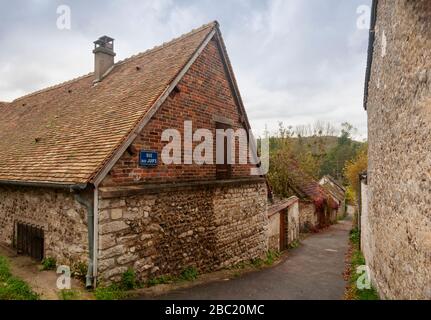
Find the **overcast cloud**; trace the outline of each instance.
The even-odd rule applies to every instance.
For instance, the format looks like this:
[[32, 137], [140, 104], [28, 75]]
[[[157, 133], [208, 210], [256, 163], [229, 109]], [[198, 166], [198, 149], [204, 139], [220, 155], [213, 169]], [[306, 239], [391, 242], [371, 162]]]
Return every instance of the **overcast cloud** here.
[[[254, 131], [260, 133], [266, 124], [270, 130], [276, 130], [279, 121], [292, 126], [316, 122], [316, 120], [329, 121], [336, 125], [346, 121], [358, 128], [358, 138], [366, 138], [366, 114], [362, 107], [363, 88], [365, 72], [368, 30], [357, 29], [357, 8], [361, 5], [370, 5], [371, 0], [227, 0], [223, 1], [201, 0], [192, 1], [154, 0], [57, 1], [41, 0], [13, 1], [0, 0], [0, 101], [10, 101], [22, 95], [90, 72], [93, 68], [92, 42], [102, 35], [109, 35], [116, 39], [115, 48], [117, 59], [122, 59], [169, 40], [213, 20], [219, 21], [247, 111]], [[64, 4], [71, 8], [71, 30], [61, 30], [57, 29], [57, 7]]]

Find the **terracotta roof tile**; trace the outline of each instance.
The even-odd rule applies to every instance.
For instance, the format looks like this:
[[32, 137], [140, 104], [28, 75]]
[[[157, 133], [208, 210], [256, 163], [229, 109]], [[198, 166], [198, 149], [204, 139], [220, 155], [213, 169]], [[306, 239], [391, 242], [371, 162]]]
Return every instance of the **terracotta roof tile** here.
[[189, 60], [217, 24], [213, 22], [172, 41], [117, 63], [111, 73], [97, 85], [93, 86], [94, 77], [92, 73], [70, 81], [24, 96], [8, 104], [0, 103], [1, 112], [0, 123], [0, 180], [58, 183], [87, 183], [102, 167], [168, 86]]
[[315, 202], [320, 202], [324, 201], [327, 197], [325, 191], [315, 179], [301, 169], [298, 164], [294, 159], [291, 159], [288, 165], [289, 171], [289, 185], [294, 192], [301, 198], [307, 198], [312, 200]]
[[345, 196], [346, 195], [342, 192], [336, 187], [332, 185], [328, 182], [324, 183], [323, 182], [322, 186], [330, 195], [340, 202], [344, 200]]

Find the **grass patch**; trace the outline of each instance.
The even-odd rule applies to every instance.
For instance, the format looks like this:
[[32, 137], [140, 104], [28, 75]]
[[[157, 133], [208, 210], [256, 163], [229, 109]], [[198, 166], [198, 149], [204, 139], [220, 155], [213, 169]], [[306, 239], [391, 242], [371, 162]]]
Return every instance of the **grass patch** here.
[[78, 291], [72, 290], [61, 290], [59, 294], [60, 298], [60, 299], [65, 300], [80, 300], [80, 295]]
[[182, 271], [179, 277], [179, 280], [186, 281], [192, 281], [196, 280], [198, 276], [198, 272], [196, 268], [192, 267], [188, 267]]
[[347, 291], [347, 298], [350, 300], [379, 300], [378, 292], [372, 286], [371, 289], [359, 289], [357, 286], [357, 280], [362, 275], [356, 273], [357, 268], [366, 264], [365, 259], [360, 249], [360, 233], [358, 228], [353, 228], [350, 233], [350, 242], [352, 247], [352, 251], [350, 260], [349, 277], [349, 287]]
[[278, 260], [281, 254], [277, 251], [275, 251], [271, 250], [267, 252], [266, 259], [264, 262], [265, 264], [269, 266], [273, 264]]
[[288, 245], [288, 249], [294, 249], [298, 247], [299, 247], [300, 243], [299, 240], [296, 240], [292, 242]]
[[96, 288], [94, 291], [94, 295], [97, 301], [98, 300], [118, 300], [126, 298], [127, 296], [126, 292], [119, 286], [115, 285], [111, 285], [106, 287], [101, 286]]
[[163, 284], [168, 284], [181, 282], [186, 281], [193, 281], [197, 279], [199, 274], [197, 269], [194, 267], [188, 267], [183, 270], [179, 276], [164, 275], [162, 276], [149, 279], [146, 283], [147, 286], [150, 287]]
[[42, 270], [46, 271], [49, 270], [54, 270], [56, 269], [56, 265], [57, 263], [55, 258], [49, 257], [42, 260]]
[[264, 261], [260, 258], [254, 258], [256, 259], [251, 259], [250, 263], [252, 267], [256, 268], [260, 268], [264, 265]]
[[39, 296], [33, 292], [28, 284], [22, 280], [15, 277], [11, 274], [8, 260], [4, 257], [0, 256], [0, 300], [38, 300]]
[[271, 250], [267, 252], [265, 259], [259, 258], [252, 259], [247, 261], [243, 261], [232, 266], [228, 269], [235, 270], [242, 270], [248, 268], [252, 268], [259, 269], [266, 265], [266, 266], [270, 266], [272, 265], [280, 258], [281, 254], [279, 251]]
[[150, 279], [145, 283], [150, 287], [163, 284], [175, 283], [174, 282], [178, 281], [178, 279], [174, 277], [169, 275], [164, 275], [166, 276], [162, 276]]

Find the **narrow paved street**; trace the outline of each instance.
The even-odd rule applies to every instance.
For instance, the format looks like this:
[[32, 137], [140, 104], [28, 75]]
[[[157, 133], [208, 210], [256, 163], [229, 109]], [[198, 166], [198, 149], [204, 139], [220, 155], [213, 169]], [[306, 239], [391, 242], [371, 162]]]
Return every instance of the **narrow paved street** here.
[[249, 299], [282, 299], [286, 300], [305, 299], [331, 300], [342, 299], [346, 283], [343, 279], [343, 272], [345, 267], [344, 260], [348, 247], [348, 236], [353, 222], [348, 218], [318, 234], [314, 234], [303, 240], [301, 246], [290, 251], [287, 259], [276, 267], [257, 272], [251, 273], [229, 281], [217, 282], [177, 291], [158, 297], [158, 299]]

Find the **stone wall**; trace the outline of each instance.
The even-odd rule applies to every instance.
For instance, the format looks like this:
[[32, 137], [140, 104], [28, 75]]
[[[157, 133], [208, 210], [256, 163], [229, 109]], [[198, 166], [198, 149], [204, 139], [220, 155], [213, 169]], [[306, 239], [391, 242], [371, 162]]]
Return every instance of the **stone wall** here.
[[71, 266], [79, 262], [87, 263], [88, 255], [87, 213], [86, 208], [82, 206], [74, 200], [73, 194], [65, 190], [57, 190], [49, 188], [11, 187], [0, 186], [0, 242], [10, 246], [13, 244], [14, 228], [16, 222], [31, 224], [41, 227], [44, 231], [44, 239], [45, 257], [52, 257], [56, 259], [58, 263], [65, 264]]
[[287, 219], [288, 217], [288, 225], [287, 236], [288, 244], [291, 244], [299, 240], [300, 229], [299, 206], [299, 201], [297, 200], [291, 204], [288, 208], [287, 214], [288, 213]]
[[[285, 245], [291, 244], [299, 239], [299, 201], [297, 197], [292, 197], [288, 199], [276, 199], [268, 208], [269, 225], [268, 228], [268, 245], [269, 249], [278, 251], [286, 249], [286, 247], [282, 248], [281, 238], [283, 234], [280, 233], [284, 231]], [[284, 219], [285, 230], [281, 230], [282, 219]]]
[[312, 202], [303, 201], [299, 201], [299, 219], [300, 231], [303, 232], [308, 232], [314, 229], [318, 228], [319, 223], [318, 216], [315, 206]]
[[427, 0], [406, 1], [379, 0], [376, 33], [367, 107], [369, 132], [368, 203], [368, 219], [370, 227], [370, 257], [367, 262], [372, 270], [376, 287], [383, 298], [394, 299], [431, 299], [431, 174], [431, 36], [431, 2]]
[[273, 250], [278, 251], [280, 250], [280, 216], [281, 212], [280, 211], [270, 216], [269, 215], [268, 234], [268, 246], [269, 250]]
[[372, 248], [375, 246], [372, 242], [371, 230], [369, 221], [368, 198], [368, 188], [367, 184], [363, 181], [361, 181], [361, 206], [360, 219], [361, 241], [361, 250], [363, 254], [368, 265], [373, 265], [373, 255]]
[[266, 214], [267, 193], [265, 181], [261, 181], [249, 182], [203, 183], [196, 185], [177, 187], [173, 185], [163, 186], [155, 186], [155, 189], [138, 192], [132, 195], [123, 189], [121, 194], [112, 192], [112, 188], [100, 188], [99, 233], [100, 231], [98, 272], [100, 280], [108, 282], [118, 281], [122, 273], [132, 267], [139, 276], [140, 280], [167, 274], [177, 275], [187, 267], [194, 267], [201, 272], [212, 271], [250, 259], [264, 256], [268, 249], [266, 235], [268, 222]]

